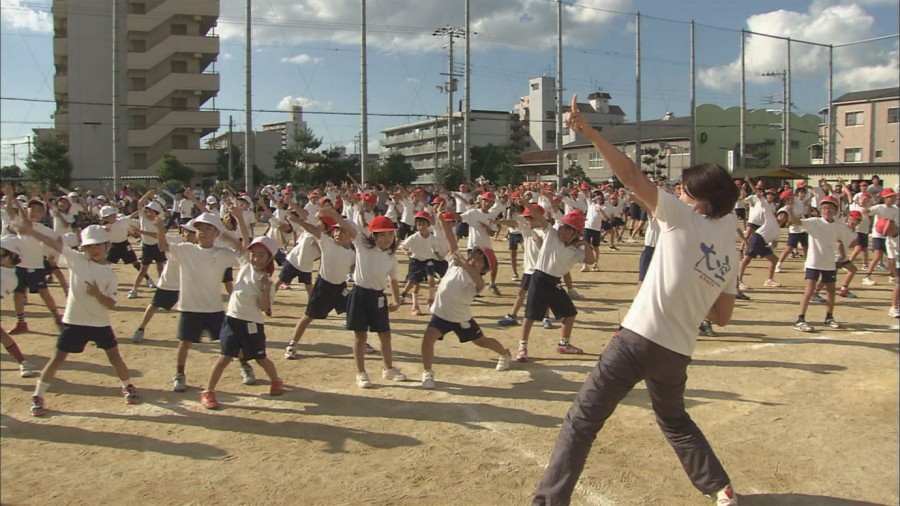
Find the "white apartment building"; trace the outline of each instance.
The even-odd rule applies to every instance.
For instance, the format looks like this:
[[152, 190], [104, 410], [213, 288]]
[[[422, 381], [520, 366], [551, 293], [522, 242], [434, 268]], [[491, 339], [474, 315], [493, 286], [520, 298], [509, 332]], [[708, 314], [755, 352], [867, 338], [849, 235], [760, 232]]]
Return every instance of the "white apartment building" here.
[[[120, 19], [126, 26], [127, 38], [120, 46], [127, 50], [126, 65], [127, 84], [120, 86], [127, 112], [128, 135], [127, 176], [154, 176], [164, 155], [169, 153], [201, 174], [215, 171], [216, 155], [214, 151], [200, 149], [200, 138], [219, 129], [219, 112], [203, 108], [219, 92], [219, 75], [208, 70], [219, 54], [219, 38], [212, 34], [219, 14], [219, 0], [130, 0]], [[108, 1], [92, 0], [54, 0], [52, 10], [54, 21], [54, 93], [57, 107], [54, 115], [56, 131], [68, 145], [75, 180], [110, 176], [112, 172], [112, 24], [112, 10]]]
[[[275, 175], [275, 157], [279, 151], [294, 148], [296, 144], [296, 137], [297, 133], [308, 128], [307, 123], [302, 119], [302, 106], [293, 106], [290, 112], [290, 117], [289, 121], [269, 123], [262, 125], [263, 130], [253, 132], [253, 164], [270, 177]], [[206, 146], [211, 151], [227, 148], [229, 140], [229, 133], [225, 132], [214, 137], [207, 141]], [[241, 153], [246, 153], [245, 144], [245, 131], [235, 131], [230, 134], [232, 145], [238, 147]]]

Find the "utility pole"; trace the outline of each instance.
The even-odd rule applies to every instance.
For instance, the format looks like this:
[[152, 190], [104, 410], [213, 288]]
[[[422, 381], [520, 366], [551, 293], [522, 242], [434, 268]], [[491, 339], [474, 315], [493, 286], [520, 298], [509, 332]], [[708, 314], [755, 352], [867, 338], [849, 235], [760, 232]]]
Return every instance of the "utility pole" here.
[[229, 185], [233, 180], [233, 162], [232, 158], [233, 148], [233, 117], [229, 114], [229, 129], [227, 145], [227, 175]]
[[252, 112], [252, 97], [251, 93], [252, 89], [251, 77], [252, 73], [251, 60], [251, 0], [246, 0], [246, 27], [245, 68], [245, 121], [246, 127], [245, 132], [244, 167], [245, 190], [248, 194], [253, 192], [253, 149]]
[[[470, 128], [471, 103], [470, 96], [471, 88], [470, 81], [471, 41], [471, 37], [466, 36], [465, 41], [464, 85], [465, 99], [463, 113], [463, 168], [466, 180], [471, 180], [471, 156], [470, 149], [471, 145]], [[471, 34], [470, 17], [470, 0], [465, 0], [465, 34]]]
[[367, 16], [366, 7], [366, 0], [361, 0], [361, 45], [360, 49], [361, 59], [361, 67], [360, 71], [361, 81], [361, 130], [360, 139], [361, 145], [360, 168], [361, 169], [360, 182], [365, 184], [367, 173], [368, 143], [367, 102], [367, 49], [366, 36], [367, 32], [366, 21]]
[[456, 74], [454, 71], [454, 62], [453, 49], [455, 38], [466, 37], [466, 33], [463, 29], [456, 27], [450, 27], [449, 25], [438, 29], [433, 32], [433, 36], [446, 36], [448, 39], [448, 46], [449, 51], [448, 66], [448, 83], [440, 90], [448, 94], [447, 143], [448, 163], [453, 163], [453, 93], [457, 87]]
[[789, 142], [789, 136], [787, 131], [789, 124], [788, 122], [789, 106], [787, 91], [787, 71], [783, 70], [779, 72], [768, 72], [760, 75], [767, 77], [780, 77], [782, 81], [782, 99], [778, 100], [770, 99], [769, 103], [778, 103], [782, 104], [782, 117], [780, 129], [781, 129], [782, 152], [781, 161], [782, 165], [789, 165], [789, 147], [787, 144]]
[[556, 141], [557, 189], [562, 188], [564, 179], [563, 154], [563, 138], [562, 134], [563, 120], [563, 105], [564, 101], [563, 92], [563, 69], [562, 46], [562, 4], [561, 0], [557, 0], [557, 76], [556, 83], [557, 89], [556, 132]]
[[113, 182], [113, 194], [118, 194], [120, 183], [120, 177], [124, 174], [123, 167], [126, 161], [128, 150], [127, 144], [128, 126], [125, 121], [122, 101], [127, 92], [125, 85], [125, 77], [127, 70], [127, 49], [125, 45], [127, 38], [127, 27], [125, 22], [127, 13], [126, 4], [123, 0], [112, 0], [112, 73], [111, 77], [112, 91], [111, 115], [112, 145], [111, 159]]

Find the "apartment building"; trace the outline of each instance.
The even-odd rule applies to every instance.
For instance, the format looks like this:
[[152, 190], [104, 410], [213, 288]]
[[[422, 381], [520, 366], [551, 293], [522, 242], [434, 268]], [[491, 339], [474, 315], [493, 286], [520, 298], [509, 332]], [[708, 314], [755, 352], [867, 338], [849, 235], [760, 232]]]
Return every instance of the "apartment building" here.
[[[889, 88], [846, 93], [833, 101], [835, 132], [834, 163], [888, 163], [900, 161], [900, 88]], [[820, 140], [810, 146], [812, 164], [828, 163], [827, 143], [829, 139], [827, 109], [823, 110], [825, 119], [819, 126]]]
[[[219, 75], [210, 70], [219, 53], [219, 39], [213, 32], [219, 13], [219, 0], [129, 0], [119, 20], [125, 24], [127, 34], [118, 46], [128, 54], [117, 61], [124, 62], [126, 82], [119, 85], [121, 100], [127, 111], [127, 139], [126, 176], [154, 176], [164, 155], [169, 153], [201, 174], [215, 172], [216, 152], [200, 149], [200, 139], [219, 128], [219, 113], [205, 107], [219, 91]], [[90, 179], [111, 176], [112, 163], [113, 19], [109, 2], [96, 0], [55, 0], [52, 9], [54, 21], [54, 90], [56, 109], [54, 116], [56, 131], [69, 146], [74, 179]]]
[[[262, 130], [253, 132], [253, 164], [270, 177], [275, 175], [275, 157], [280, 151], [294, 148], [296, 144], [296, 137], [298, 133], [308, 128], [307, 124], [303, 119], [301, 106], [293, 106], [290, 112], [290, 117], [288, 121], [268, 123], [262, 125]], [[238, 148], [241, 153], [246, 153], [245, 146], [245, 131], [235, 131], [220, 134], [206, 141], [206, 145], [209, 150], [227, 149], [230, 135], [232, 145]]]

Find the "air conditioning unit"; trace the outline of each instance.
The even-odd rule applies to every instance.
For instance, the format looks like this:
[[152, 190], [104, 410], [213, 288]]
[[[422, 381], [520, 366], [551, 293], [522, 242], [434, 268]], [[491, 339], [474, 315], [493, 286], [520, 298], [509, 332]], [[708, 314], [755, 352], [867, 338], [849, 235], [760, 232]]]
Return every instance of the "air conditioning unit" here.
[[198, 90], [194, 90], [193, 93], [195, 96], [199, 96], [202, 95], [202, 91]]
[[203, 17], [199, 15], [196, 15], [192, 18], [196, 21], [200, 21], [204, 18]]
[[201, 128], [195, 128], [194, 131], [194, 133], [202, 133], [203, 131], [203, 129]]
[[200, 58], [202, 57], [202, 53], [193, 53], [193, 57], [196, 58]]

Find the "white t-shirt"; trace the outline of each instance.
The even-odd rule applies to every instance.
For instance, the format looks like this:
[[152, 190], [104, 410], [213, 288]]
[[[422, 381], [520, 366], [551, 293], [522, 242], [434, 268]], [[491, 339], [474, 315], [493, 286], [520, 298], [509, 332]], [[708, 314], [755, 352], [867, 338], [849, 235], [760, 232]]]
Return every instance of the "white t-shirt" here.
[[[258, 271], [251, 266], [248, 251], [238, 256], [239, 268], [234, 280], [234, 287], [227, 304], [226, 315], [233, 318], [256, 323], [263, 324], [265, 315], [259, 308], [259, 304], [262, 294], [258, 281], [264, 276], [268, 276], [268, 273]], [[274, 300], [276, 290], [275, 283], [270, 283], [270, 301]]]
[[60, 234], [71, 232], [71, 228], [75, 218], [76, 212], [74, 211], [74, 207], [71, 207], [69, 212], [65, 213], [55, 210], [52, 212], [53, 220], [53, 230]]
[[890, 206], [883, 204], [877, 204], [869, 207], [869, 214], [878, 217], [873, 220], [871, 237], [876, 238], [882, 238], [886, 237], [875, 230], [875, 226], [877, 223], [879, 218], [886, 218], [892, 220], [896, 224], [900, 224], [900, 209], [896, 205]]
[[133, 224], [133, 221], [129, 218], [120, 214], [114, 223], [104, 225], [104, 228], [108, 231], [109, 243], [121, 243], [128, 240], [128, 233], [130, 228]]
[[431, 314], [449, 322], [456, 323], [467, 322], [472, 319], [471, 303], [476, 294], [476, 283], [462, 267], [451, 263], [445, 275], [441, 280], [436, 292], [435, 298], [430, 307]]
[[531, 274], [534, 272], [536, 263], [542, 249], [545, 235], [544, 229], [535, 229], [526, 225], [523, 218], [520, 229], [522, 231], [524, 256], [523, 263], [523, 274]]
[[[180, 291], [180, 262], [173, 255], [168, 255], [168, 259], [164, 266], [156, 286], [162, 290], [175, 291]], [[183, 237], [171, 237], [166, 239], [170, 245], [183, 243]]]
[[869, 213], [867, 208], [858, 204], [854, 202], [850, 204], [850, 211], [858, 211], [863, 216], [856, 228], [855, 232], [862, 233], [868, 235], [872, 229], [872, 225]]
[[410, 226], [413, 226], [415, 222], [415, 215], [420, 206], [415, 202], [409, 198], [404, 198], [399, 202], [402, 208], [402, 212], [401, 216], [400, 221]]
[[[794, 199], [792, 204], [793, 206], [792, 210], [795, 217], [801, 218], [805, 216], [808, 212], [808, 208], [805, 203], [798, 199]], [[796, 226], [792, 224], [789, 227], [789, 233], [802, 233], [803, 229], [802, 226]]]
[[107, 327], [111, 325], [108, 309], [93, 296], [87, 294], [86, 282], [96, 283], [101, 293], [106, 296], [116, 300], [117, 277], [110, 265], [94, 262], [85, 254], [70, 248], [63, 248], [61, 255], [66, 260], [70, 273], [70, 287], [67, 298], [65, 311], [63, 317], [63, 322], [70, 325], [77, 325], [95, 327]]
[[747, 222], [754, 225], [761, 226], [765, 220], [765, 210], [767, 202], [764, 196], [761, 198], [754, 194], [745, 198], [745, 200], [750, 206]]
[[822, 217], [801, 219], [802, 227], [809, 233], [809, 250], [804, 265], [805, 269], [814, 269], [824, 271], [836, 271], [834, 260], [838, 241], [842, 236], [842, 229], [847, 229], [846, 225], [836, 220], [830, 223]]
[[469, 210], [469, 201], [471, 197], [469, 193], [463, 192], [455, 192], [452, 194], [453, 198], [455, 207], [455, 211], [457, 214], [461, 214]]
[[660, 232], [660, 227], [659, 222], [654, 218], [656, 217], [652, 217], [648, 220], [648, 224], [645, 236], [645, 240], [644, 242], [645, 246], [656, 247]]
[[139, 227], [142, 232], [149, 232], [154, 235], [149, 235], [141, 234], [141, 240], [143, 245], [157, 245], [158, 243], [156, 236], [158, 228], [147, 216], [142, 213], [139, 219]]
[[588, 208], [585, 228], [596, 231], [601, 231], [603, 218], [602, 210], [602, 206], [596, 202], [592, 202]]
[[[28, 269], [44, 269], [45, 245], [29, 233], [28, 235], [19, 234], [20, 239], [23, 241], [23, 251], [21, 256], [21, 260], [17, 267]], [[56, 239], [60, 236], [57, 233], [40, 223], [32, 223], [33, 229], [43, 235]], [[20, 217], [16, 220], [24, 219]]]
[[462, 221], [469, 224], [468, 249], [473, 249], [476, 247], [491, 247], [491, 237], [488, 230], [490, 226], [489, 221], [495, 217], [491, 214], [483, 212], [479, 209], [473, 208], [461, 214]]
[[178, 211], [182, 218], [190, 218], [192, 215], [194, 206], [193, 202], [189, 199], [185, 198], [180, 201], [178, 207]]
[[356, 249], [356, 257], [354, 275], [354, 283], [363, 288], [374, 290], [386, 290], [389, 285], [388, 278], [397, 279], [398, 263], [396, 257], [388, 251], [380, 249], [377, 245], [371, 248], [366, 245], [365, 234], [358, 233], [354, 241]]
[[775, 205], [761, 199], [752, 209], [757, 208], [763, 211], [763, 221], [761, 225], [756, 231], [765, 241], [767, 244], [778, 239], [780, 235], [780, 229], [775, 212]]
[[661, 230], [656, 248], [664, 254], [655, 254], [636, 298], [624, 320], [622, 326], [664, 347], [682, 355], [692, 356], [698, 335], [697, 328], [721, 293], [736, 294], [735, 277], [739, 261], [734, 239], [737, 222], [734, 213], [718, 219], [709, 219], [699, 214], [672, 194], [659, 190], [655, 215]]
[[14, 268], [0, 267], [0, 298], [5, 298], [13, 292], [17, 286], [17, 276]]
[[181, 267], [179, 271], [179, 281], [181, 289], [177, 310], [185, 312], [213, 313], [222, 311], [221, 285], [225, 270], [234, 264], [238, 255], [236, 251], [222, 247], [202, 248], [198, 244], [182, 243], [169, 246], [169, 256], [179, 261]]
[[322, 261], [319, 267], [319, 277], [332, 284], [337, 285], [345, 282], [347, 275], [353, 271], [353, 266], [356, 261], [356, 252], [351, 248], [346, 248], [341, 246], [331, 237], [323, 233], [318, 240], [319, 247], [322, 252]]
[[560, 241], [557, 228], [551, 227], [545, 229], [545, 237], [539, 254], [535, 264], [535, 269], [557, 278], [561, 278], [572, 269], [575, 264], [584, 261], [585, 253], [583, 249], [576, 246], [567, 246]]
[[422, 236], [418, 231], [405, 239], [400, 245], [409, 252], [409, 257], [418, 260], [426, 261], [435, 257], [434, 251], [438, 248], [438, 241], [434, 234], [431, 234], [427, 237]]
[[321, 252], [314, 236], [309, 233], [304, 231], [297, 240], [296, 244], [288, 254], [286, 258], [288, 262], [302, 272], [311, 272], [314, 267], [314, 262], [321, 257]]

